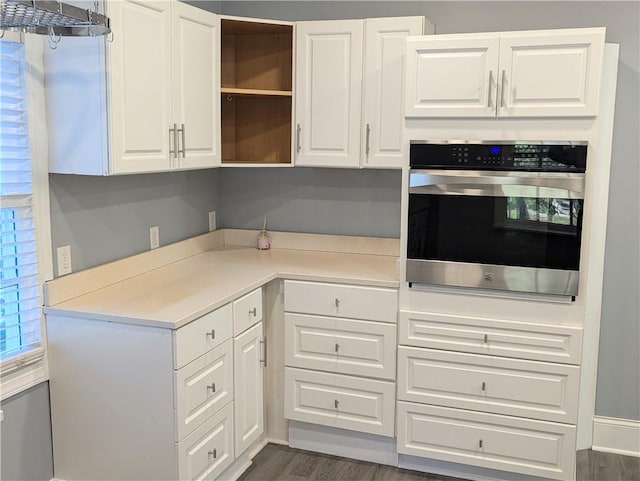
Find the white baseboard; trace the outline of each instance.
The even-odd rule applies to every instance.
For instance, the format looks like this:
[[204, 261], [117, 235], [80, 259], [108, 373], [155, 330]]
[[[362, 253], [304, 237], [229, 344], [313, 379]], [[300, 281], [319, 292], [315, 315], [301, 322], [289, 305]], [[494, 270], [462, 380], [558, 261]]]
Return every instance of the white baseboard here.
[[631, 456], [640, 457], [640, 421], [596, 416], [595, 415], [593, 425], [593, 450]]

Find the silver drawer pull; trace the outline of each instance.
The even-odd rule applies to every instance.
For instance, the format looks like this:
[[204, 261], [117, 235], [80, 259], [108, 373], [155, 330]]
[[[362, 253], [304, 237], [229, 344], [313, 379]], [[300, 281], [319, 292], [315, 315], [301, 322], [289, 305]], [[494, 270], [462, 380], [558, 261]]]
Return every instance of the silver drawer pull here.
[[482, 392], [485, 392], [486, 390], [486, 383], [484, 382], [482, 382], [481, 389]]
[[339, 402], [338, 400], [334, 400], [334, 404], [336, 410], [337, 408], [338, 410]]
[[340, 302], [341, 301], [337, 298], [335, 298], [335, 307], [338, 308], [339, 308]]
[[265, 368], [267, 367], [267, 357], [268, 353], [267, 349], [267, 338], [265, 337], [259, 341], [262, 346], [263, 344], [263, 350], [262, 348], [263, 356], [263, 358], [258, 362], [262, 363]]
[[206, 333], [207, 338], [208, 337], [211, 337], [211, 339], [215, 339], [215, 329], [211, 329], [211, 331]]
[[339, 345], [337, 342], [335, 345], [335, 352], [338, 353], [339, 349]]
[[487, 342], [488, 344], [488, 335], [486, 334], [484, 334], [483, 342], [486, 344]]
[[257, 315], [257, 309], [255, 306], [253, 309], [249, 311], [249, 314], [253, 316], [254, 317], [258, 316]]
[[483, 448], [483, 441], [484, 440], [480, 439], [478, 445], [479, 443], [479, 448]]
[[210, 384], [212, 385], [207, 386], [207, 389], [212, 391], [214, 394], [216, 391], [216, 387], [215, 383]]
[[208, 454], [214, 458], [214, 459], [217, 458], [217, 449], [213, 449], [213, 450], [208, 452]]

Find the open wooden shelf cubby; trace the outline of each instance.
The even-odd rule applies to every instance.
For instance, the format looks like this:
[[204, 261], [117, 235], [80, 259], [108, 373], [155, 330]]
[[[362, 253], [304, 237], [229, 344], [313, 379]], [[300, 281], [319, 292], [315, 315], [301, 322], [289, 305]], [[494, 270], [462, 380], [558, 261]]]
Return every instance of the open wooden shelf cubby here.
[[229, 19], [222, 19], [221, 72], [222, 160], [224, 164], [241, 163], [291, 163], [292, 107], [292, 75], [293, 25], [272, 24]]

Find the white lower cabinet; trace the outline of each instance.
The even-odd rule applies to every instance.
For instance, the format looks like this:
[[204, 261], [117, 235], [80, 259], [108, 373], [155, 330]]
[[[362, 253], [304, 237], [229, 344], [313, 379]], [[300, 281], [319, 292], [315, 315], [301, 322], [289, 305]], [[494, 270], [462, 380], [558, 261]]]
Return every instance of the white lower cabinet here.
[[263, 396], [263, 327], [261, 321], [234, 339], [234, 393], [236, 409], [235, 416], [235, 446], [237, 455], [241, 454], [264, 433]]
[[384, 436], [393, 436], [395, 429], [395, 394], [397, 289], [327, 283], [295, 281], [285, 281], [285, 418], [293, 420]]
[[570, 425], [490, 414], [405, 402], [398, 402], [397, 416], [398, 420], [397, 435], [399, 453], [464, 464], [559, 480], [573, 479], [575, 467], [576, 428]]
[[309, 370], [297, 369], [285, 367], [285, 417], [289, 419], [385, 436], [394, 436], [394, 413], [395, 383]]
[[179, 480], [213, 480], [228, 467], [234, 459], [233, 424], [233, 403], [229, 403], [221, 410], [201, 425], [183, 440], [177, 444], [178, 458]]
[[392, 324], [290, 313], [285, 313], [285, 361], [286, 365], [334, 372], [338, 373], [365, 376], [390, 380], [395, 380], [396, 372], [396, 326]]
[[233, 341], [229, 338], [224, 344], [200, 357], [174, 373], [176, 392], [176, 408], [177, 438], [181, 439], [222, 407], [232, 401], [234, 393], [233, 384]]
[[397, 437], [398, 453], [414, 456], [551, 479], [573, 480], [575, 475], [576, 438], [582, 329], [574, 326], [510, 321], [406, 310], [401, 310], [399, 318]]
[[[157, 481], [162, 480], [214, 480], [234, 464], [246, 466], [247, 456], [239, 459], [250, 446], [259, 442], [264, 430], [263, 413], [263, 348], [262, 322], [251, 324], [247, 319], [249, 304], [256, 307], [255, 319], [262, 319], [262, 288], [238, 299], [237, 310], [243, 317], [234, 320], [234, 302], [208, 313], [178, 329], [173, 329], [52, 315], [46, 316], [50, 338], [51, 399], [54, 458], [57, 478], [71, 481], [93, 479]], [[247, 327], [234, 338], [234, 325]], [[139, 456], [134, 454], [141, 449], [145, 451]]]
[[577, 421], [577, 397], [579, 378], [579, 368], [574, 366], [434, 350], [400, 346], [398, 350], [398, 399], [516, 416], [520, 416], [572, 424]]

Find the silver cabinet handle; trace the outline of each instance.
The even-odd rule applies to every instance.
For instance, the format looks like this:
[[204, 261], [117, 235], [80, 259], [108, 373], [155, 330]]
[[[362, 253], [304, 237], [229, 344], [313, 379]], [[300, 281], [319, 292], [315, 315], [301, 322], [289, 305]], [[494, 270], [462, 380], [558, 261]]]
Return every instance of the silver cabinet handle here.
[[338, 409], [339, 403], [339, 401], [338, 400], [334, 400], [334, 405], [335, 409]]
[[178, 141], [179, 143], [178, 137], [178, 133], [177, 124], [175, 123], [174, 122], [173, 127], [174, 147], [173, 155], [174, 153], [174, 159], [178, 159], [179, 148]]
[[301, 132], [302, 128], [300, 124], [298, 122], [296, 129], [296, 151], [298, 154], [301, 150]]
[[483, 448], [483, 441], [484, 440], [480, 439], [478, 444], [479, 446], [479, 448]]
[[212, 385], [207, 386], [207, 390], [211, 390], [214, 394], [216, 391], [216, 387], [215, 383], [210, 384]]
[[253, 316], [254, 317], [258, 316], [257, 315], [257, 309], [255, 306], [253, 309], [249, 311], [249, 314]]
[[341, 301], [337, 298], [335, 298], [335, 307], [338, 308], [339, 308], [340, 302]]
[[339, 345], [337, 342], [335, 345], [335, 352], [338, 353], [339, 351]]
[[213, 450], [208, 452], [208, 455], [213, 457], [214, 459], [217, 458], [217, 449], [213, 449]]
[[260, 343], [263, 347], [263, 359], [262, 359], [259, 361], [264, 364], [262, 365], [266, 368], [268, 364], [267, 363], [267, 339], [266, 337], [261, 340], [260, 339]]
[[215, 339], [215, 329], [211, 329], [211, 331], [207, 332], [206, 335], [207, 337], [211, 337], [211, 339]]
[[492, 81], [493, 73], [490, 69], [489, 73], [488, 88], [488, 99], [487, 106], [490, 107], [491, 107], [491, 99], [492, 85]]
[[486, 344], [487, 342], [488, 344], [488, 335], [486, 334], [484, 334], [483, 342]]
[[366, 126], [366, 135], [365, 152], [368, 157], [370, 150], [370, 138], [371, 128], [369, 123], [367, 123]]
[[175, 144], [176, 138], [175, 130], [176, 126], [176, 124], [174, 124], [174, 128], [170, 128], [169, 131], [170, 136], [169, 137], [169, 150], [170, 158], [174, 157], [175, 159], [176, 150], [172, 148], [172, 140], [173, 142], [173, 146], [177, 148]]
[[501, 86], [500, 98], [501, 103], [501, 107], [505, 107], [505, 96], [504, 98], [505, 91], [506, 71], [502, 69]]
[[482, 392], [485, 392], [486, 390], [486, 383], [484, 382], [482, 382], [481, 389]]
[[181, 151], [178, 147], [177, 155], [178, 154], [182, 153], [182, 159], [186, 157], [185, 130], [185, 124], [183, 123], [178, 131], [179, 132], [181, 133], [182, 149]]

